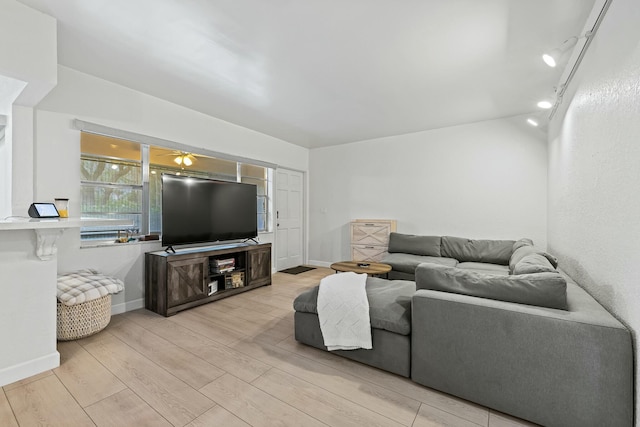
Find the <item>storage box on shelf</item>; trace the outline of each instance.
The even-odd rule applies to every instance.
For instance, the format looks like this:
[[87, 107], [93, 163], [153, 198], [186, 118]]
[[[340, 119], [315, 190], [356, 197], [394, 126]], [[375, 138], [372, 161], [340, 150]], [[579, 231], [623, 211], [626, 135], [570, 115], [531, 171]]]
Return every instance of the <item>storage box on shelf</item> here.
[[262, 286], [271, 284], [271, 243], [255, 245], [239, 244], [216, 247], [196, 248], [180, 251], [174, 254], [163, 251], [145, 253], [145, 305], [147, 309], [168, 317], [176, 312]]
[[351, 257], [353, 261], [363, 261], [380, 262], [383, 257], [387, 252], [389, 239], [389, 234], [396, 231], [396, 220], [374, 219], [357, 219], [350, 223], [351, 233]]

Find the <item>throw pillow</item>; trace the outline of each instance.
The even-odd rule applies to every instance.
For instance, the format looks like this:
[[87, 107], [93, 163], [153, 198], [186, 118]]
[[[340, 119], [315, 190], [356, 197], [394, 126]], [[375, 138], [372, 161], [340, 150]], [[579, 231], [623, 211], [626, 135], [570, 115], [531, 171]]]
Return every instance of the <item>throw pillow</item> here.
[[508, 262], [511, 273], [515, 275], [514, 271], [515, 267], [523, 258], [532, 254], [539, 254], [543, 256], [547, 259], [554, 269], [556, 269], [558, 265], [558, 260], [556, 257], [530, 245], [524, 245], [515, 249]]
[[526, 245], [520, 247], [514, 251], [509, 261], [509, 267], [512, 274], [516, 265], [525, 257], [529, 255], [538, 253], [542, 252], [532, 246]]
[[526, 238], [522, 238], [515, 242], [512, 249], [514, 251], [521, 247], [526, 246], [533, 246], [533, 241], [530, 239]]
[[512, 272], [513, 275], [530, 274], [540, 273], [547, 272], [556, 272], [555, 268], [552, 265], [544, 255], [537, 253], [532, 253], [522, 258], [515, 266]]

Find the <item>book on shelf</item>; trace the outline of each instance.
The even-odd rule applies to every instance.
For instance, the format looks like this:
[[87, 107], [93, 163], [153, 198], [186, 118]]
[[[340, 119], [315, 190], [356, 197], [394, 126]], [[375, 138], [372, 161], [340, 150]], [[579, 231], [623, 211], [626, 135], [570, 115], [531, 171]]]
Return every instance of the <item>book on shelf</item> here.
[[212, 264], [217, 267], [229, 266], [230, 264], [231, 266], [235, 265], [235, 258], [229, 258], [227, 259], [214, 259]]
[[210, 265], [210, 269], [212, 273], [222, 274], [230, 272], [235, 269], [235, 258], [228, 258], [226, 259], [213, 259]]
[[208, 295], [210, 296], [217, 292], [218, 290], [218, 282], [216, 279], [208, 284]]
[[234, 288], [231, 276], [226, 276], [228, 277], [225, 277], [224, 289], [230, 289]]

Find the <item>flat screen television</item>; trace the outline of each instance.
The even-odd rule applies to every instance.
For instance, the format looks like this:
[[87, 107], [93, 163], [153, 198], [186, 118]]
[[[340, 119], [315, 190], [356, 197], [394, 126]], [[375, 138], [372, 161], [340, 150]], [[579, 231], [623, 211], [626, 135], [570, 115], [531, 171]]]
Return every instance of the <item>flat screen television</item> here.
[[171, 246], [184, 244], [255, 238], [257, 234], [257, 190], [256, 185], [206, 179], [162, 174], [162, 246]]

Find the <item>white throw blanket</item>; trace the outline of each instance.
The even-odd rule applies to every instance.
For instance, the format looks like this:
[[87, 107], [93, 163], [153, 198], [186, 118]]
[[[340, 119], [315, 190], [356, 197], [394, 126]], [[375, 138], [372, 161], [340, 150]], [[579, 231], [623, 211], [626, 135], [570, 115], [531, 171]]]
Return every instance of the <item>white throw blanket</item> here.
[[367, 274], [358, 274], [351, 272], [329, 275], [320, 281], [317, 303], [317, 310], [325, 346], [330, 350], [350, 350], [359, 348], [372, 349], [371, 331], [368, 302], [365, 287]]

